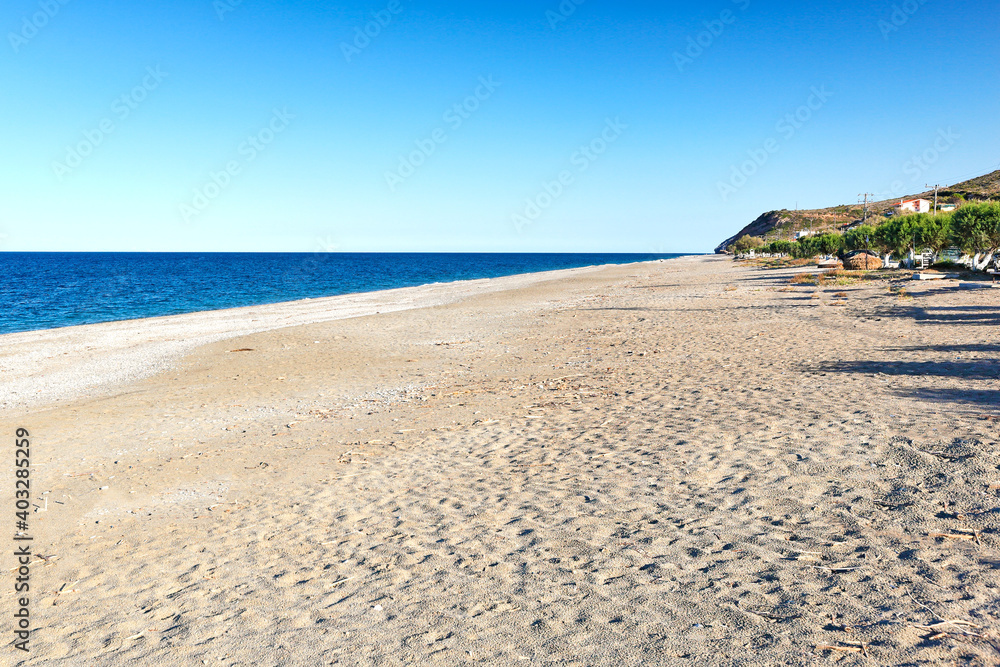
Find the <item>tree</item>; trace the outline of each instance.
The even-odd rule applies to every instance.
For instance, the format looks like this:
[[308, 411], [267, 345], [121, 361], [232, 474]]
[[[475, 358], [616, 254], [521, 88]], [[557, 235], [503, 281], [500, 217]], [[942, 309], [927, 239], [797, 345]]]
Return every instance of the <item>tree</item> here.
[[976, 270], [986, 270], [993, 258], [1000, 250], [1000, 203], [995, 203], [973, 204], [964, 206], [953, 215], [951, 224], [952, 230], [952, 237], [957, 245], [965, 252], [973, 255], [973, 265]]
[[936, 216], [927, 216], [923, 228], [923, 233], [921, 239], [924, 246], [938, 254], [951, 245], [952, 241], [952, 214], [940, 214]]
[[829, 233], [815, 237], [815, 244], [821, 254], [828, 255], [832, 255], [839, 254], [842, 250], [844, 246], [844, 238], [841, 234]]
[[950, 239], [950, 221], [923, 213], [904, 216], [899, 219], [900, 224], [897, 242], [901, 245], [897, 250], [901, 254], [908, 249], [914, 253], [930, 250], [936, 253], [948, 246]]
[[822, 250], [820, 246], [820, 237], [814, 236], [804, 236], [797, 241], [792, 251], [793, 258], [807, 259], [822, 254]]
[[860, 250], [871, 250], [874, 246], [875, 228], [869, 225], [860, 225], [849, 230], [844, 234], [845, 249], [849, 251]]
[[752, 237], [748, 235], [744, 235], [735, 242], [733, 246], [734, 250], [738, 253], [743, 253], [760, 248], [764, 245], [763, 239], [756, 237]]
[[775, 254], [787, 255], [792, 253], [795, 247], [795, 243], [787, 240], [778, 239], [769, 244], [768, 249], [765, 251]]
[[872, 239], [873, 245], [883, 257], [885, 263], [894, 255], [901, 258], [908, 251], [909, 242], [905, 234], [905, 226], [904, 217], [896, 216], [888, 220], [877, 227]]

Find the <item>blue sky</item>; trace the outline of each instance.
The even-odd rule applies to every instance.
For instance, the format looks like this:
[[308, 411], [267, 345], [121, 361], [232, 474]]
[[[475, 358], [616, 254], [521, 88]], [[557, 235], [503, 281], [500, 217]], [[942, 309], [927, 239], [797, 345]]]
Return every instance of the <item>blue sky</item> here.
[[8, 0], [0, 11], [1, 121], [8, 130], [0, 170], [0, 250], [301, 251], [532, 251], [705, 252], [766, 210], [851, 203], [863, 191], [891, 197], [921, 191], [925, 183], [949, 183], [1000, 168], [1000, 134], [996, 130], [1000, 9], [984, 0], [948, 2], [717, 0], [709, 3], [507, 2], [358, 1], [188, 0], [149, 4], [122, 0]]

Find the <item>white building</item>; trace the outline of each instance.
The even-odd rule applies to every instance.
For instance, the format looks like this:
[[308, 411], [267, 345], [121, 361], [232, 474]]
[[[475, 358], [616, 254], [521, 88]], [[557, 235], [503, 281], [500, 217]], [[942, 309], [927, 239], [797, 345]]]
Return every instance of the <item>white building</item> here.
[[897, 205], [895, 207], [899, 213], [925, 213], [930, 212], [932, 205], [930, 201], [923, 199], [902, 201]]

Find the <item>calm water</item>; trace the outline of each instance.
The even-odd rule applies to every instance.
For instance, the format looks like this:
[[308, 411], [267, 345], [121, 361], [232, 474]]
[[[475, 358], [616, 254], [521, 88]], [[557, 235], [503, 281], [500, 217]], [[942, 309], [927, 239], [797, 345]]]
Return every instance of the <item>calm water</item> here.
[[604, 264], [619, 264], [675, 257], [662, 254], [388, 254], [346, 253], [303, 254], [121, 253], [6, 253], [0, 253], [0, 334], [75, 325], [203, 311], [437, 283]]

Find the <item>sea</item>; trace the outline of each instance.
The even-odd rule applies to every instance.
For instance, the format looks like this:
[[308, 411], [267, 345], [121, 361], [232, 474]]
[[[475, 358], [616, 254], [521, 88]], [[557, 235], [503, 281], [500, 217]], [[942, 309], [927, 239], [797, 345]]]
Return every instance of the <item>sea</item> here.
[[473, 279], [479, 279], [606, 264], [622, 264], [674, 258], [679, 254], [517, 254], [471, 253], [449, 254], [365, 253], [52, 253], [0, 252], [0, 334], [248, 306]]

